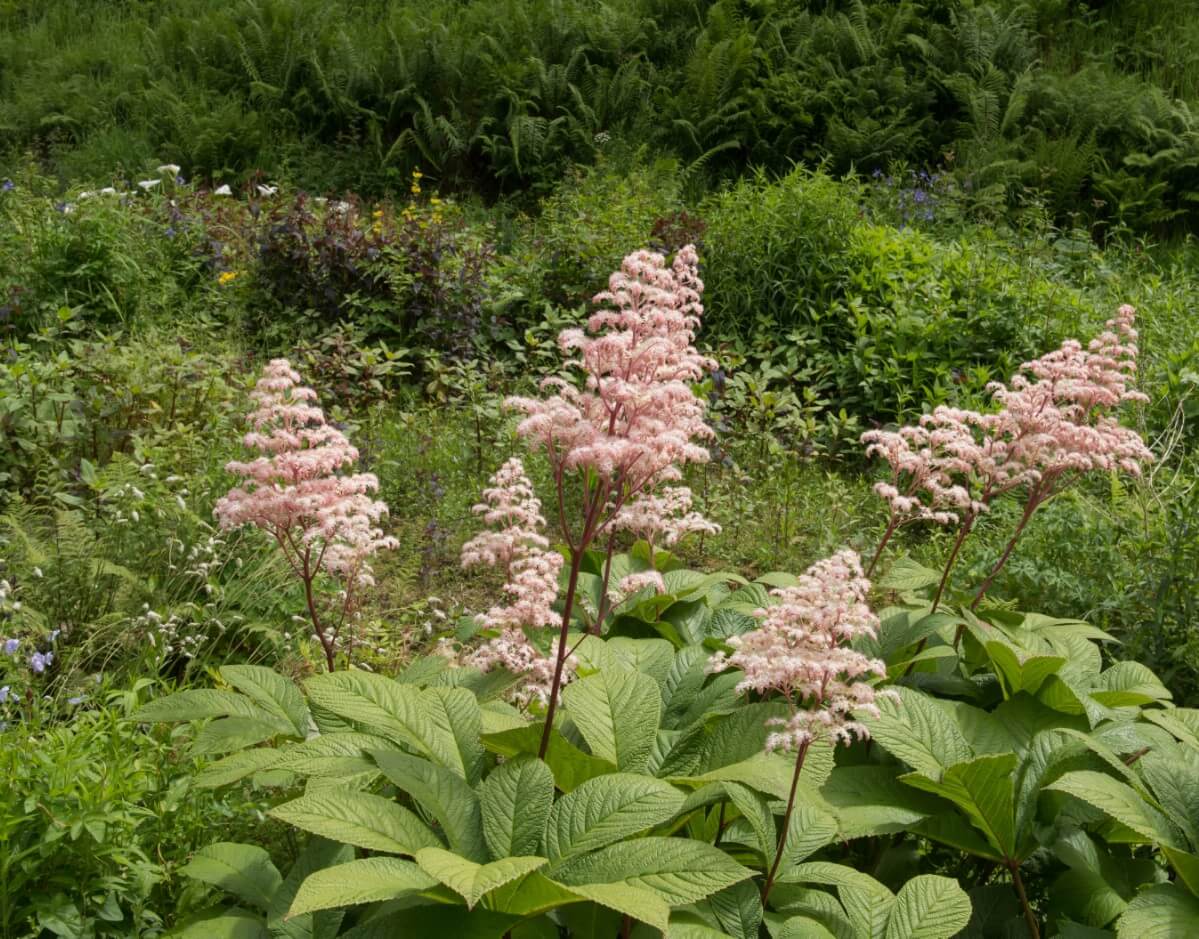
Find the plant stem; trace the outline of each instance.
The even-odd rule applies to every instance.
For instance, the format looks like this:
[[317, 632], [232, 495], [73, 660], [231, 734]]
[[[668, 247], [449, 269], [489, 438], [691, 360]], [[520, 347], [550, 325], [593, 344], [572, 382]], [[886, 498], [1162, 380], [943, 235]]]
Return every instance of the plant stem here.
[[868, 579], [872, 574], [874, 569], [885, 547], [891, 538], [898, 526], [898, 518], [893, 516], [888, 525], [880, 542], [865, 571], [865, 575]]
[[548, 702], [545, 725], [539, 748], [538, 758], [544, 760], [548, 747], [558, 700], [564, 666], [568, 655], [567, 638], [583, 556], [583, 550], [572, 552], [567, 592], [565, 599], [557, 651], [557, 659]]
[[1040, 931], [1036, 917], [1029, 903], [1019, 870], [1019, 865], [1015, 860], [1010, 860], [1006, 863], [1011, 873], [1014, 885], [1023, 911], [1024, 917], [1030, 933], [1031, 939], [1040, 939]]
[[615, 545], [615, 533], [613, 529], [609, 534], [606, 552], [599, 606], [593, 632], [597, 636], [601, 634], [602, 624], [608, 612], [608, 590], [610, 579], [612, 559]]
[[1003, 553], [981, 585], [970, 606], [971, 611], [976, 609], [996, 577], [1008, 560], [1017, 542], [1028, 522], [1042, 501], [1040, 490], [1036, 488], [1030, 496], [1021, 519], [1016, 528]]
[[951, 572], [963, 543], [972, 529], [976, 516], [971, 514], [962, 525], [956, 538], [941, 579], [933, 599], [930, 614], [935, 613], [945, 590]]
[[621, 939], [630, 939], [632, 928], [632, 922], [631, 917], [627, 914], [625, 914], [622, 919], [621, 932]]
[[806, 740], [799, 748], [787, 803], [774, 861], [764, 884], [761, 897], [764, 908], [781, 863], [788, 833], [790, 820], [793, 812], [797, 787], [805, 757], [810, 743]]

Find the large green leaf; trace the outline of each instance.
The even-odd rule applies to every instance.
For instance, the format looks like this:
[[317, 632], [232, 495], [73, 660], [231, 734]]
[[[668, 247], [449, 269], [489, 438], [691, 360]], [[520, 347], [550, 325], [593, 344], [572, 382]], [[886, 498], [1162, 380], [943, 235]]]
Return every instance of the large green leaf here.
[[651, 889], [624, 882], [573, 884], [569, 891], [584, 898], [628, 916], [633, 920], [646, 923], [663, 932], [668, 928], [670, 904], [660, 893]]
[[[888, 889], [872, 877], [847, 866], [828, 862], [808, 862], [793, 866], [779, 878], [782, 883], [812, 883], [836, 887], [847, 920], [855, 939], [882, 939], [894, 902], [894, 897]], [[807, 907], [807, 913], [815, 915], [833, 931], [840, 932], [839, 917], [822, 916], [814, 907]], [[818, 902], [815, 897], [808, 897], [808, 903]]]
[[962, 809], [975, 827], [982, 832], [989, 843], [1005, 858], [1017, 858], [1017, 844], [1014, 810], [1014, 772], [1017, 757], [1013, 754], [992, 754], [954, 765], [945, 770], [939, 782], [919, 774], [909, 774], [901, 778], [905, 783], [948, 799]]
[[614, 885], [652, 893], [669, 905], [693, 903], [751, 876], [752, 872], [734, 861], [722, 851], [702, 842], [678, 838], [646, 837], [613, 844], [593, 853], [569, 858], [556, 864], [547, 872], [548, 876], [574, 891], [582, 893], [583, 886]]
[[482, 717], [478, 701], [470, 691], [462, 688], [433, 687], [423, 692], [421, 697], [437, 730], [427, 742], [435, 761], [461, 775], [473, 786], [482, 776], [484, 752], [480, 739], [482, 728]]
[[887, 926], [885, 939], [949, 939], [965, 928], [971, 917], [971, 904], [969, 898], [956, 881], [951, 878], [931, 875], [918, 875], [905, 883], [897, 895]]
[[258, 748], [234, 753], [207, 766], [193, 777], [196, 785], [206, 788], [217, 788], [270, 768], [278, 761], [280, 752], [271, 748]]
[[[544, 761], [553, 774], [556, 787], [564, 792], [569, 792], [588, 779], [613, 772], [617, 769], [613, 763], [585, 753], [568, 740], [555, 728], [551, 733]], [[545, 723], [541, 723], [485, 735], [482, 742], [488, 749], [507, 758], [513, 758], [522, 754], [537, 757]]]
[[758, 792], [740, 783], [728, 781], [721, 784], [729, 801], [734, 805], [753, 833], [758, 851], [765, 865], [769, 865], [773, 861], [777, 844], [777, 831], [769, 800]]
[[450, 846], [465, 857], [482, 862], [488, 857], [483, 831], [479, 799], [463, 778], [450, 770], [419, 758], [396, 751], [372, 751], [372, 755], [388, 778], [414, 799], [440, 823]]
[[279, 730], [276, 725], [245, 717], [224, 717], [209, 722], [201, 728], [194, 739], [190, 748], [190, 753], [195, 756], [225, 753], [241, 750], [269, 739], [279, 734]]
[[862, 765], [836, 767], [821, 793], [833, 808], [839, 821], [839, 831], [843, 838], [850, 839], [871, 835], [887, 834], [901, 831], [942, 810], [942, 804], [935, 799], [900, 782], [892, 766]]
[[376, 857], [352, 861], [316, 871], [304, 880], [292, 904], [288, 916], [294, 916], [309, 912], [398, 898], [428, 890], [437, 885], [437, 880], [426, 873], [414, 862], [390, 857]]
[[739, 939], [757, 939], [763, 918], [763, 908], [759, 890], [753, 880], [744, 880], [713, 894], [708, 898], [708, 902], [719, 922], [724, 934]]
[[228, 842], [218, 842], [199, 849], [181, 870], [184, 875], [218, 887], [244, 900], [265, 912], [269, 909], [272, 897], [282, 884], [282, 878], [266, 851], [258, 846]]
[[1095, 807], [1150, 843], [1185, 851], [1180, 835], [1171, 825], [1168, 819], [1130, 786], [1103, 773], [1081, 770], [1065, 774], [1045, 788], [1068, 793]]
[[316, 871], [351, 861], [355, 855], [352, 846], [336, 843], [320, 837], [313, 837], [308, 839], [299, 857], [288, 873], [281, 886], [273, 895], [266, 921], [273, 939], [332, 939], [339, 934], [343, 911], [328, 910], [287, 918], [287, 914], [301, 885], [308, 876]]
[[554, 784], [552, 773], [545, 763], [527, 755], [499, 765], [488, 777], [479, 790], [484, 835], [493, 856], [497, 858], [535, 854], [540, 850], [547, 819], [553, 806]]
[[403, 684], [382, 676], [358, 670], [321, 674], [308, 679], [305, 685], [309, 698], [318, 706], [364, 731], [382, 736], [395, 743], [409, 746], [443, 765], [446, 752], [454, 748], [454, 740], [446, 740], [446, 730], [438, 728], [421, 691], [415, 685]]
[[866, 720], [873, 738], [892, 755], [908, 764], [918, 772], [932, 779], [938, 779], [945, 768], [970, 759], [974, 755], [951, 712], [935, 699], [914, 690], [901, 687], [896, 689], [898, 700], [879, 699], [880, 717]]
[[1151, 670], [1142, 664], [1132, 661], [1123, 661], [1115, 664], [1102, 673], [1090, 695], [1100, 703], [1110, 707], [1147, 705], [1172, 699], [1172, 695]]
[[838, 831], [837, 819], [830, 813], [809, 805], [797, 804], [793, 810], [784, 849], [783, 871], [806, 860], [810, 855], [832, 842]]
[[211, 912], [188, 918], [170, 932], [171, 939], [268, 939], [269, 935], [260, 915], [254, 914], [244, 910], [234, 909], [218, 912]]
[[351, 776], [373, 769], [375, 764], [368, 754], [374, 750], [393, 748], [393, 744], [384, 738], [376, 735], [352, 732], [323, 734], [300, 743], [290, 745], [277, 751], [276, 768], [308, 777], [337, 778]]
[[421, 848], [441, 845], [439, 839], [414, 813], [390, 799], [339, 787], [331, 791], [312, 792], [272, 809], [270, 815], [303, 830], [343, 843], [382, 852], [411, 855]]
[[595, 755], [614, 764], [622, 771], [639, 771], [646, 767], [660, 721], [662, 704], [658, 684], [647, 675], [635, 671], [609, 670], [570, 683], [563, 692], [563, 702], [571, 718]]
[[1174, 884], [1160, 884], [1145, 889], [1132, 900], [1118, 922], [1117, 929], [1118, 939], [1185, 939], [1199, 935], [1199, 899]]
[[440, 848], [424, 848], [417, 853], [416, 859], [421, 868], [462, 896], [466, 901], [468, 908], [473, 908], [484, 895], [547, 864], [546, 858], [517, 856], [503, 858], [484, 864], [479, 864]]
[[429, 939], [434, 936], [440, 939], [503, 939], [519, 921], [519, 917], [480, 909], [468, 910], [464, 905], [451, 905], [441, 902], [435, 904], [412, 906], [405, 906], [396, 912], [378, 916], [340, 935], [340, 939]]
[[251, 665], [224, 665], [218, 670], [223, 679], [265, 709], [285, 720], [292, 726], [295, 737], [304, 738], [308, 733], [311, 720], [301, 691], [295, 684], [271, 668]]
[[653, 827], [672, 818], [681, 808], [684, 798], [681, 792], [667, 783], [650, 777], [621, 773], [616, 773], [590, 779], [559, 800], [550, 811], [546, 834], [546, 849], [549, 857], [555, 861], [600, 848]]
[[290, 720], [260, 706], [246, 696], [234, 692], [214, 689], [192, 689], [179, 692], [150, 702], [133, 714], [133, 719], [142, 722], [177, 722], [229, 716], [245, 718], [274, 727], [279, 734], [295, 736], [296, 732]]
[[1003, 687], [1005, 697], [1009, 698], [1021, 692], [1035, 694], [1049, 677], [1059, 671], [1066, 661], [1065, 656], [1031, 654], [1000, 638], [986, 642], [985, 647]]

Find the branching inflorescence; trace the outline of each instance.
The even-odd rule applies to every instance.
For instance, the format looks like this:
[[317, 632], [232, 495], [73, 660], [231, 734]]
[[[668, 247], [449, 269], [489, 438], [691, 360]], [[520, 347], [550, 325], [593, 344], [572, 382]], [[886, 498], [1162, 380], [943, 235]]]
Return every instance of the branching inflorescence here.
[[791, 706], [791, 716], [770, 721], [782, 728], [767, 738], [766, 750], [795, 751], [796, 757], [790, 794], [774, 863], [763, 888], [763, 903], [769, 893], [783, 855], [796, 789], [807, 750], [814, 740], [825, 739], [844, 744], [868, 737], [868, 731], [854, 714], [878, 717], [876, 698], [892, 692], [878, 691], [868, 682], [868, 676], [886, 677], [886, 663], [869, 658], [849, 645], [860, 637], [875, 637], [879, 621], [865, 601], [870, 588], [856, 552], [844, 550], [809, 567], [795, 585], [772, 591], [778, 602], [754, 613], [760, 624], [756, 630], [728, 639], [732, 654], [718, 653], [709, 662], [710, 672], [739, 667], [744, 676], [737, 686], [738, 693], [778, 694]]
[[1129, 386], [1136, 373], [1137, 351], [1134, 308], [1125, 304], [1085, 349], [1077, 340], [1067, 340], [1056, 350], [1025, 364], [1009, 384], [993, 383], [987, 387], [1000, 409], [985, 413], [940, 406], [915, 424], [896, 431], [872, 431], [862, 436], [868, 455], [882, 456], [891, 466], [892, 480], [877, 484], [875, 490], [890, 506], [890, 521], [867, 572], [871, 571], [896, 529], [917, 520], [960, 526], [932, 606], [936, 610], [962, 544], [979, 517], [999, 497], [1018, 490], [1024, 493], [1024, 512], [1008, 544], [975, 595], [972, 606], [977, 608], [1037, 508], [1088, 472], [1122, 472], [1137, 476], [1153, 457], [1138, 432], [1121, 424], [1114, 413], [1121, 404], [1148, 400]]
[[[217, 502], [215, 512], [223, 530], [251, 523], [274, 537], [293, 571], [303, 581], [308, 612], [330, 670], [334, 668], [337, 637], [354, 607], [355, 590], [374, 583], [368, 558], [381, 548], [396, 548], [396, 540], [383, 534], [377, 523], [388, 513], [385, 504], [367, 495], [379, 487], [375, 475], [366, 473], [341, 473], [357, 464], [359, 454], [340, 430], [326, 422], [314, 390], [300, 384], [301, 378], [286, 359], [271, 360], [251, 395], [258, 407], [247, 417], [250, 429], [243, 438], [245, 445], [263, 455], [248, 462], [232, 461], [225, 467], [243, 481]], [[336, 602], [323, 611], [317, 592], [319, 575], [328, 574], [342, 585]]]
[[[691, 388], [714, 364], [696, 350], [694, 343], [702, 312], [698, 259], [693, 246], [686, 246], [668, 266], [664, 256], [642, 250], [627, 257], [596, 301], [607, 305], [589, 318], [586, 329], [564, 329], [558, 343], [569, 364], [583, 372], [581, 386], [557, 377], [543, 380], [544, 398], [510, 398], [507, 405], [524, 413], [517, 432], [547, 457], [555, 487], [557, 531], [569, 552], [569, 567], [557, 641], [551, 654], [552, 675], [543, 696], [548, 710], [541, 751], [544, 755], [569, 657], [567, 641], [584, 554], [599, 536], [608, 537], [608, 560], [605, 564], [604, 593], [606, 598], [614, 532], [622, 528], [653, 538], [660, 534], [670, 541], [689, 531], [712, 527], [690, 509], [690, 494], [684, 487], [662, 490], [664, 484], [679, 481], [683, 464], [708, 460], [708, 450], [698, 442], [713, 433], [704, 421], [705, 403]], [[503, 629], [521, 655], [529, 653], [510, 630], [518, 624], [498, 621], [490, 624]], [[579, 485], [580, 513], [567, 511], [567, 489]], [[662, 582], [653, 571], [636, 581], [622, 584], [625, 590]], [[520, 520], [524, 525], [540, 519], [540, 508]], [[522, 613], [520, 626], [538, 626]], [[537, 662], [525, 671], [535, 674], [544, 666]], [[528, 611], [541, 619], [546, 607]], [[543, 550], [538, 542], [524, 540], [537, 551]], [[603, 618], [602, 609], [594, 626], [598, 630]], [[542, 553], [537, 564], [551, 564]]]

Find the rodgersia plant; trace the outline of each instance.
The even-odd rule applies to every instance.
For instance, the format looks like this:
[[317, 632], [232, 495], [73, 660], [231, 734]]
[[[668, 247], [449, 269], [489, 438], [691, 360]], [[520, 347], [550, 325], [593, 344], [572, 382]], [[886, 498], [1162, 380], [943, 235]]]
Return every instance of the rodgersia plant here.
[[[542, 387], [550, 393], [542, 399], [514, 397], [507, 403], [526, 414], [516, 430], [548, 459], [557, 492], [557, 530], [569, 552], [569, 569], [541, 750], [545, 754], [569, 651], [567, 640], [585, 553], [598, 537], [609, 537], [603, 592], [606, 596], [614, 533], [630, 510], [662, 517], [650, 495], [664, 484], [680, 480], [682, 464], [707, 461], [709, 451], [697, 442], [713, 433], [704, 421], [705, 402], [690, 387], [713, 365], [693, 345], [703, 310], [695, 247], [685, 246], [668, 267], [662, 255], [642, 250], [628, 256], [595, 301], [611, 305], [591, 315], [586, 329], [564, 329], [558, 340], [563, 354], [578, 354], [568, 363], [583, 372], [582, 388], [558, 377], [544, 380]], [[566, 510], [566, 490], [573, 485], [580, 489], [581, 512], [577, 518]]]
[[979, 518], [998, 498], [1016, 491], [1024, 494], [1024, 511], [1005, 549], [977, 590], [970, 607], [976, 609], [1011, 554], [1031, 518], [1039, 507], [1088, 472], [1123, 472], [1139, 477], [1142, 465], [1154, 460], [1137, 431], [1122, 425], [1115, 413], [1122, 404], [1148, 400], [1130, 386], [1136, 372], [1135, 308], [1125, 304], [1085, 349], [1077, 340], [1067, 340], [1058, 349], [1025, 364], [1007, 385], [996, 382], [987, 387], [999, 409], [985, 413], [940, 406], [914, 424], [895, 431], [871, 431], [862, 436], [868, 455], [880, 455], [891, 465], [891, 481], [878, 483], [874, 489], [890, 506], [890, 520], [867, 571], [871, 571], [897, 528], [917, 520], [958, 526], [958, 532], [932, 602], [937, 609], [962, 544]]
[[717, 672], [732, 667], [741, 669], [743, 676], [736, 686], [737, 693], [779, 694], [791, 708], [790, 716], [769, 721], [781, 728], [766, 739], [766, 750], [795, 752], [795, 765], [775, 856], [762, 889], [763, 904], [768, 898], [783, 857], [800, 776], [808, 749], [814, 741], [822, 739], [845, 744], [870, 736], [861, 718], [880, 716], [875, 702], [877, 694], [867, 676], [886, 677], [886, 662], [870, 658], [849, 645], [861, 637], [877, 638], [878, 620], [865, 602], [870, 586], [855, 552], [844, 550], [809, 567], [796, 584], [772, 591], [778, 602], [753, 614], [761, 622], [757, 630], [729, 638], [732, 654], [718, 653], [709, 662], [709, 670]]
[[[251, 396], [258, 406], [248, 417], [250, 429], [243, 438], [245, 446], [262, 454], [251, 461], [231, 461], [226, 468], [243, 480], [216, 503], [215, 513], [223, 530], [251, 524], [269, 533], [304, 586], [307, 611], [331, 672], [334, 668], [338, 636], [353, 610], [357, 590], [374, 584], [368, 558], [380, 549], [397, 547], [397, 542], [384, 534], [377, 524], [388, 513], [385, 504], [368, 496], [379, 487], [374, 474], [343, 472], [357, 465], [358, 452], [340, 430], [326, 422], [315, 391], [301, 384], [301, 378], [286, 359], [271, 360]], [[333, 578], [341, 588], [335, 597], [321, 599], [320, 588], [322, 574]]]

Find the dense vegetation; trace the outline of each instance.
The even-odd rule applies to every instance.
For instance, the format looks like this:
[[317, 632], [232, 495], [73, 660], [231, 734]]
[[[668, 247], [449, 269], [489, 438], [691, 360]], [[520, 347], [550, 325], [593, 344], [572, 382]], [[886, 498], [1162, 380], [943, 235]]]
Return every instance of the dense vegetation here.
[[[0, 938], [477, 936], [527, 938], [1173, 937], [1199, 934], [1199, 287], [1199, 256], [1192, 245], [1196, 28], [1182, 3], [477, 3], [0, 1], [0, 770]], [[1002, 454], [1023, 440], [1034, 471], [1008, 476]], [[607, 418], [571, 423], [571, 408], [592, 392]], [[673, 351], [654, 346], [635, 295]], [[909, 483], [937, 520], [905, 503]]]

